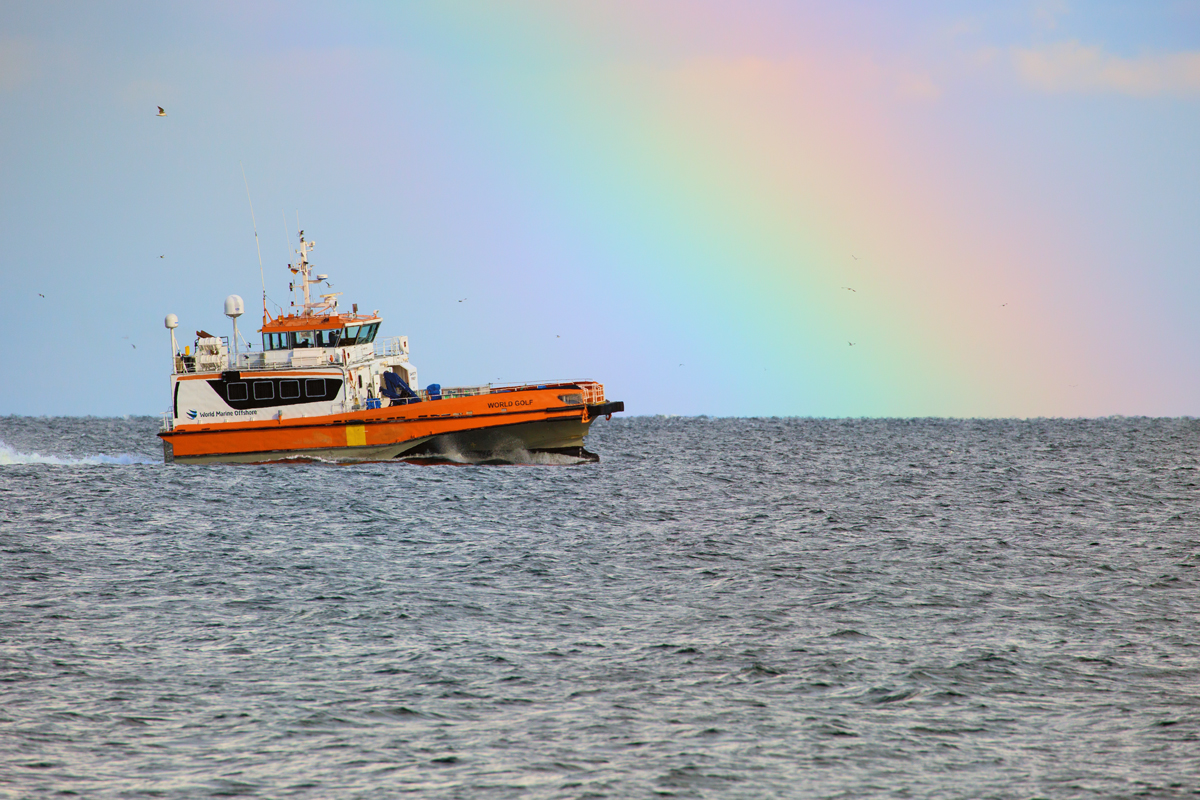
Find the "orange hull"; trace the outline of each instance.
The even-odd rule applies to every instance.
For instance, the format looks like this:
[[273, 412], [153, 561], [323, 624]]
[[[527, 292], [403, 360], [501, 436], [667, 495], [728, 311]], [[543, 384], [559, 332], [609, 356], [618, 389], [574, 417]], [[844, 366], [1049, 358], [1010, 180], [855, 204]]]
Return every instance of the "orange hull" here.
[[259, 462], [311, 457], [340, 461], [369, 461], [403, 457], [408, 453], [420, 453], [422, 445], [449, 439], [472, 448], [471, 443], [493, 444], [507, 439], [530, 450], [563, 450], [577, 447], [582, 451], [583, 438], [594, 418], [624, 409], [622, 403], [564, 405], [559, 396], [565, 388], [575, 388], [574, 383], [511, 390], [335, 414], [260, 421], [178, 424], [172, 431], [161, 433], [168, 460], [196, 463]]

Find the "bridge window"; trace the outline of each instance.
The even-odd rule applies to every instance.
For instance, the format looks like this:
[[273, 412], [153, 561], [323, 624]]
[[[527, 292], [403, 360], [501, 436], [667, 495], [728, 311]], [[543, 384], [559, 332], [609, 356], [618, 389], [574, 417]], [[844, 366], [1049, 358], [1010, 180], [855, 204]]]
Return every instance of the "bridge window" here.
[[360, 326], [349, 326], [345, 329], [345, 333], [342, 342], [343, 345], [354, 344], [364, 344], [371, 343], [374, 339], [379, 323]]
[[254, 381], [254, 400], [269, 400], [274, 399], [274, 387], [272, 382], [268, 381]]
[[300, 385], [298, 380], [283, 380], [280, 384], [280, 399], [295, 399], [300, 397]]
[[314, 331], [302, 331], [292, 334], [294, 348], [307, 348], [316, 346], [315, 341], [316, 335]]
[[263, 333], [263, 346], [265, 350], [273, 350], [286, 349], [289, 347], [287, 334], [281, 333]]
[[322, 347], [335, 347], [339, 346], [341, 335], [341, 329], [333, 330], [316, 331], [316, 338], [317, 346]]
[[230, 401], [244, 401], [248, 399], [248, 388], [246, 382], [234, 382], [227, 385], [227, 399]]

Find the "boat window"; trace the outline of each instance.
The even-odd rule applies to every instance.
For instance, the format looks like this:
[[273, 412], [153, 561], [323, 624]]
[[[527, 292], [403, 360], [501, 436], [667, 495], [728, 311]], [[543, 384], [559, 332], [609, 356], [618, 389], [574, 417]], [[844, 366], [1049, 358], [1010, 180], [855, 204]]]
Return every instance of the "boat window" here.
[[264, 350], [273, 350], [284, 349], [287, 347], [285, 334], [273, 333], [263, 333], [263, 344]]
[[[360, 326], [350, 326], [346, 328], [346, 337], [342, 342], [343, 345], [350, 344], [364, 344], [371, 343], [374, 339], [379, 323]], [[347, 339], [352, 339], [352, 341], [347, 341]]]
[[248, 388], [246, 382], [234, 382], [227, 385], [227, 399], [230, 401], [243, 401], [248, 399]]
[[315, 346], [315, 331], [301, 331], [293, 334], [293, 347], [298, 348], [306, 348]]
[[254, 381], [254, 400], [267, 400], [274, 399], [274, 390], [273, 383], [269, 381]]
[[341, 336], [341, 331], [340, 330], [325, 330], [316, 332], [317, 342], [317, 346], [322, 347], [338, 347]]
[[325, 395], [325, 383], [324, 379], [307, 379], [305, 383], [305, 393], [308, 398], [316, 398], [323, 399]]
[[280, 382], [280, 399], [294, 399], [300, 397], [300, 385], [298, 380], [284, 380]]

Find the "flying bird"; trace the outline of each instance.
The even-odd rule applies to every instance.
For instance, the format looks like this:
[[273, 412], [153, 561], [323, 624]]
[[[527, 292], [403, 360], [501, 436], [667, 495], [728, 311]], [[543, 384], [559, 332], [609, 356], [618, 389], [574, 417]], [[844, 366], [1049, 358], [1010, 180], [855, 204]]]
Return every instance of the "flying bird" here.
[[469, 298], [464, 298], [457, 301], [460, 302], [460, 303], [466, 301], [464, 300]]
[[854, 256], [852, 253], [852, 259], [856, 260], [856, 261], [858, 260], [857, 256]]
[[45, 296], [44, 294], [40, 293], [38, 293], [38, 296], [44, 298]]
[[158, 112], [156, 116], [163, 117], [167, 115], [163, 108], [164, 107], [158, 106]]
[[136, 349], [136, 345], [131, 343], [131, 347], [134, 349]]
[[848, 345], [851, 346], [855, 346], [856, 343], [852, 342], [848, 342]]
[[842, 288], [852, 292], [855, 292], [856, 294], [856, 290], [850, 287], [846, 287], [844, 286], [840, 288]]

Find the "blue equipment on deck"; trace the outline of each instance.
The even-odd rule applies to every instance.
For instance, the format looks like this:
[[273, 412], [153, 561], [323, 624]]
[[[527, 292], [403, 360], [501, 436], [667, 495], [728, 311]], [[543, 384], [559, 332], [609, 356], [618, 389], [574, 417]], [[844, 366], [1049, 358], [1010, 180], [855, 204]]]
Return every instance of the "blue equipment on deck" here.
[[381, 393], [398, 404], [404, 404], [416, 402], [421, 402], [420, 398], [399, 375], [392, 371], [385, 371], [383, 375], [384, 383], [381, 389]]

